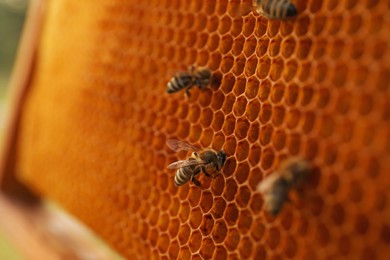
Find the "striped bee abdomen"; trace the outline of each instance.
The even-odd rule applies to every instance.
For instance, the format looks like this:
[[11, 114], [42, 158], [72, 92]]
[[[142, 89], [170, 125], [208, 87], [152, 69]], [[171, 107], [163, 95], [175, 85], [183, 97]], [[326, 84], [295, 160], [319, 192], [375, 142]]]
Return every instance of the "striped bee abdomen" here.
[[190, 73], [186, 72], [180, 72], [176, 75], [168, 82], [167, 87], [167, 93], [173, 93], [181, 90], [182, 89], [187, 88], [193, 86], [194, 82], [193, 81], [193, 77]]
[[200, 168], [196, 166], [187, 166], [178, 169], [176, 174], [174, 178], [174, 182], [176, 186], [180, 186], [191, 180], [192, 176], [195, 176], [200, 173]]
[[255, 0], [255, 4], [257, 8], [258, 12], [271, 19], [285, 19], [290, 18], [297, 15], [297, 10], [294, 4], [289, 0]]

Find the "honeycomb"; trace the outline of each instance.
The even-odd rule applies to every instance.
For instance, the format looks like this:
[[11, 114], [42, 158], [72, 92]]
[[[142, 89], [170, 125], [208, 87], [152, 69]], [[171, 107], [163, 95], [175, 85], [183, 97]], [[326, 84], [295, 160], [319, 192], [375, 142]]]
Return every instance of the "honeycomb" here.
[[[24, 106], [18, 138], [17, 171], [21, 181], [43, 196], [53, 199], [86, 224], [127, 259], [337, 259], [382, 259], [390, 254], [390, 213], [389, 196], [390, 180], [386, 174], [390, 167], [390, 29], [390, 0], [297, 0], [298, 18], [287, 21], [269, 21], [254, 12], [241, 13], [252, 1], [160, 0], [92, 1], [59, 0], [49, 1], [35, 69], [29, 93]], [[255, 189], [261, 180], [277, 169], [281, 161], [291, 156], [303, 156], [314, 164], [317, 170], [302, 191], [294, 196], [279, 215], [273, 218], [264, 211], [262, 196]], [[201, 189], [189, 184], [177, 188], [173, 183], [174, 172], [165, 168], [171, 163], [189, 155], [183, 152], [174, 153], [165, 145], [166, 140], [174, 138], [205, 148], [224, 149], [228, 157], [222, 172], [215, 180], [200, 175]], [[174, 73], [193, 64], [209, 67], [220, 80], [216, 85], [203, 91], [193, 88], [188, 99], [180, 93], [171, 96], [165, 92], [166, 84]]]

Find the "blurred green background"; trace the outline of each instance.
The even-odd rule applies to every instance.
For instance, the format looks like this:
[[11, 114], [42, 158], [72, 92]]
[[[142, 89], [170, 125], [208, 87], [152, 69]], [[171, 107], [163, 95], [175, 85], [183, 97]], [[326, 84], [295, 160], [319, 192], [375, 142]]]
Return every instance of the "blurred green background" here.
[[20, 35], [25, 17], [26, 9], [26, 1], [22, 0], [0, 0], [0, 94], [4, 95], [5, 90], [9, 80], [17, 48]]
[[[16, 53], [21, 32], [25, 18], [27, 4], [27, 0], [0, 0], [0, 126], [4, 112], [4, 100], [12, 69]], [[8, 239], [1, 227], [0, 228], [0, 260], [6, 260], [23, 259], [22, 257], [14, 246]], [[1, 126], [0, 130], [3, 129]]]

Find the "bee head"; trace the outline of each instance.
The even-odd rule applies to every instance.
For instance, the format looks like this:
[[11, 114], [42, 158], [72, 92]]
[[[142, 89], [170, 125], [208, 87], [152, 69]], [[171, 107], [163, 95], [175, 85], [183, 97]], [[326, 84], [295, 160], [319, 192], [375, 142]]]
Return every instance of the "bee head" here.
[[217, 153], [218, 161], [221, 167], [220, 167], [221, 169], [224, 164], [226, 160], [226, 153], [222, 150]]

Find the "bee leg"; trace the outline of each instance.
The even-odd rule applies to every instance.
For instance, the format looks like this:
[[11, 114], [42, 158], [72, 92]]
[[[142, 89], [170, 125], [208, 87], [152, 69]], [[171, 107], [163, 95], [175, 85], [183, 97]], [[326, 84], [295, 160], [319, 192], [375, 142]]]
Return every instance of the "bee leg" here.
[[218, 163], [214, 163], [214, 168], [215, 166], [216, 171], [219, 171], [219, 167]]
[[199, 181], [195, 178], [195, 177], [194, 175], [191, 179], [192, 182], [198, 187], [202, 186], [201, 185]]
[[209, 177], [214, 177], [212, 175], [208, 173], [205, 166], [202, 166], [201, 168], [203, 173], [208, 177], [211, 178]]
[[203, 173], [208, 177], [210, 178], [214, 178], [213, 179], [217, 177], [217, 174], [212, 173], [214, 174], [212, 174], [208, 173], [205, 167], [203, 165], [201, 168]]
[[190, 98], [191, 94], [190, 95], [190, 90], [192, 87], [193, 86], [189, 87], [185, 90], [185, 94], [186, 98]]

